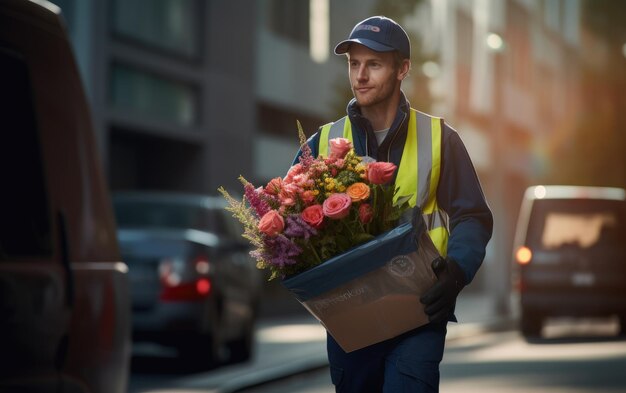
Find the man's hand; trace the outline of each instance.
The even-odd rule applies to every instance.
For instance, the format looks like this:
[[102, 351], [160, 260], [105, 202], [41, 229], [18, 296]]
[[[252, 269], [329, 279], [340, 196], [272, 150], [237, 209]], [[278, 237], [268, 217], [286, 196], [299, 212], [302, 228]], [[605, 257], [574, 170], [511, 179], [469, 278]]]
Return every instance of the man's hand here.
[[454, 311], [456, 299], [459, 293], [465, 285], [465, 275], [457, 263], [451, 258], [438, 258], [432, 262], [432, 268], [439, 280], [427, 291], [423, 295], [420, 300], [425, 306], [424, 310], [429, 317], [429, 322], [440, 322], [447, 321]]

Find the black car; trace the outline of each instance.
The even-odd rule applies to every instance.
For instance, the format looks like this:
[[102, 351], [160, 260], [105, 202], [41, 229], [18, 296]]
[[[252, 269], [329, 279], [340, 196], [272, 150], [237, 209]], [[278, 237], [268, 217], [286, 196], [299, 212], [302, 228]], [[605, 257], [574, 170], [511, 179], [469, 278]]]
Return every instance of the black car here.
[[620, 334], [626, 334], [626, 191], [621, 188], [542, 185], [528, 188], [524, 197], [518, 221], [514, 253], [514, 285], [519, 295], [520, 309], [520, 329], [525, 336], [540, 335], [544, 319], [557, 316], [582, 317], [603, 317], [616, 316], [620, 322]]
[[224, 197], [162, 192], [118, 192], [112, 196], [118, 228], [118, 238], [123, 258], [128, 263], [131, 282], [134, 342], [148, 341], [176, 347], [183, 358], [211, 362], [248, 360], [252, 353], [255, 321], [258, 311], [262, 277], [249, 254], [249, 245], [241, 236], [243, 230], [229, 212], [224, 209], [226, 205]]

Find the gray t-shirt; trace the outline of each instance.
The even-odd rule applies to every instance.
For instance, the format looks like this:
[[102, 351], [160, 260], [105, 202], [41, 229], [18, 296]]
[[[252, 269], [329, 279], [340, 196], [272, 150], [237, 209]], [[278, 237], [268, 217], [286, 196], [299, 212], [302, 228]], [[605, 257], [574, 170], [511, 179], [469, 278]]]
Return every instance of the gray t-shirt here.
[[379, 131], [374, 131], [374, 133], [376, 137], [378, 145], [380, 146], [384, 140], [387, 134], [388, 134], [389, 128], [385, 128], [387, 129], [377, 130]]

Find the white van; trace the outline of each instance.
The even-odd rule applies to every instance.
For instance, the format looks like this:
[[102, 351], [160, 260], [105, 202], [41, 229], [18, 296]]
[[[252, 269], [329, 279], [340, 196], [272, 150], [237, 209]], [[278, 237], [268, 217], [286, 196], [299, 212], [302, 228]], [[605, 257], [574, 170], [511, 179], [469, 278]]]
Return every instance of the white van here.
[[513, 254], [513, 287], [519, 296], [520, 306], [520, 329], [525, 336], [540, 335], [545, 318], [555, 316], [607, 316], [616, 315], [620, 321], [620, 334], [626, 334], [626, 191], [622, 188], [544, 185], [528, 187], [523, 198], [516, 231]]

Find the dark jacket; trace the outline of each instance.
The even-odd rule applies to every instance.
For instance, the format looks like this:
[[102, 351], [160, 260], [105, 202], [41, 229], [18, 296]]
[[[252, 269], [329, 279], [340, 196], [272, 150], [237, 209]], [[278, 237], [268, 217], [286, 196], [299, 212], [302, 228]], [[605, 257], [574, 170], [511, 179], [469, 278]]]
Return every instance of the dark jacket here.
[[[493, 217], [485, 198], [478, 178], [470, 158], [464, 145], [457, 132], [444, 122], [442, 134], [441, 170], [437, 195], [438, 206], [449, 215], [450, 232], [447, 255], [460, 265], [466, 275], [466, 284], [470, 283], [484, 259], [486, 246], [491, 237], [493, 224]], [[399, 166], [406, 138], [410, 105], [403, 95], [394, 121], [383, 143], [378, 147], [374, 131], [369, 121], [363, 117], [355, 99], [351, 100], [346, 110], [352, 125], [353, 142], [356, 153], [362, 156], [366, 155], [374, 158], [378, 161], [389, 161]], [[307, 141], [315, 158], [318, 154], [319, 140], [319, 130]], [[298, 153], [293, 163], [297, 163], [301, 152]]]

